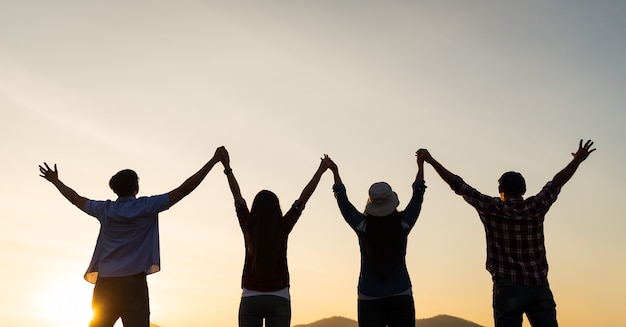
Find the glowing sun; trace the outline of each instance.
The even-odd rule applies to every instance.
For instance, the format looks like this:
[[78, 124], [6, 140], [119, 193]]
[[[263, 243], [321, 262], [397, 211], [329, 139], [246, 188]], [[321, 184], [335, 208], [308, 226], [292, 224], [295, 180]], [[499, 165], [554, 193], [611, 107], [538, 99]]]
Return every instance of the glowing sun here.
[[34, 304], [35, 308], [35, 312], [52, 326], [65, 327], [87, 327], [92, 316], [91, 303], [91, 298], [94, 286], [80, 279], [69, 279], [67, 280], [57, 280], [46, 289], [40, 290], [37, 296]]

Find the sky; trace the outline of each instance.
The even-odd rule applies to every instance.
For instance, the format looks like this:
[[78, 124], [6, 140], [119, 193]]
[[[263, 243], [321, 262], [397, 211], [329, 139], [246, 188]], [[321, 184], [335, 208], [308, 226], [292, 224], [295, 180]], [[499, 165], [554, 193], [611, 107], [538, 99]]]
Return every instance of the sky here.
[[[0, 150], [3, 154], [0, 190], [0, 255], [3, 326], [87, 326], [93, 285], [83, 280], [100, 224], [70, 204], [38, 172], [39, 163], [57, 164], [60, 179], [89, 199], [116, 199], [107, 182], [116, 171], [130, 167], [140, 174], [140, 196], [166, 193], [178, 186], [211, 158], [218, 145], [229, 149], [233, 170], [249, 203], [262, 188], [276, 192], [285, 211], [314, 174], [324, 153], [337, 163], [350, 199], [359, 208], [364, 207], [369, 184], [386, 180], [400, 196], [400, 210], [407, 204], [416, 172], [415, 150], [426, 147], [438, 161], [483, 193], [497, 195], [497, 178], [508, 169], [522, 172], [531, 196], [569, 162], [581, 139], [592, 139], [597, 148], [565, 186], [546, 217], [545, 229], [550, 281], [561, 326], [625, 326], [626, 261], [624, 181], [626, 101], [626, 3], [617, 1], [65, 1], [0, 1]], [[244, 248], [227, 182], [218, 164], [194, 192], [160, 216], [162, 270], [148, 277], [152, 322], [164, 326], [236, 326]], [[417, 319], [447, 314], [492, 327], [491, 278], [485, 267], [485, 235], [477, 213], [459, 197], [427, 166], [424, 172], [427, 188], [421, 214], [408, 240], [407, 263], [413, 285]], [[342, 219], [332, 193], [332, 173], [327, 172], [289, 238], [288, 260], [291, 276], [292, 324], [304, 324], [335, 315], [356, 319], [359, 253], [356, 235]]]

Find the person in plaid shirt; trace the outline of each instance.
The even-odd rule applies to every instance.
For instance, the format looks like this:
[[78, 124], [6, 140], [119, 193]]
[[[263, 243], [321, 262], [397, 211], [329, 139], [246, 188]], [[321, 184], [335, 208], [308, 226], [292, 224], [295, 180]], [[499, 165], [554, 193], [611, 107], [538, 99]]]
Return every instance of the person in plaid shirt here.
[[521, 327], [524, 312], [533, 327], [557, 327], [556, 306], [547, 278], [548, 268], [545, 249], [543, 223], [546, 214], [550, 207], [556, 200], [561, 188], [573, 175], [579, 166], [595, 149], [590, 149], [594, 142], [580, 140], [578, 150], [569, 164], [559, 172], [534, 196], [523, 199], [526, 189], [525, 181], [520, 173], [510, 171], [503, 174], [498, 181], [500, 197], [491, 197], [481, 193], [464, 182], [462, 178], [452, 173], [445, 168], [425, 149], [418, 150], [418, 156], [431, 165], [447, 184], [468, 203], [476, 209], [485, 229], [487, 244], [487, 252], [486, 269], [491, 273], [493, 280], [493, 297], [494, 319], [496, 327]]

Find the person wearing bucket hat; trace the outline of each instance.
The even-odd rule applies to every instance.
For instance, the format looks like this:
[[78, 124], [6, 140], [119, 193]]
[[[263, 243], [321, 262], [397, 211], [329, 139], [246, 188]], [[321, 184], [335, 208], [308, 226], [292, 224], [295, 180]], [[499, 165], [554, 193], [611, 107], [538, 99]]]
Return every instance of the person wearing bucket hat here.
[[371, 185], [364, 212], [359, 212], [349, 201], [336, 164], [328, 157], [329, 166], [334, 176], [333, 190], [342, 216], [358, 236], [361, 258], [360, 273], [358, 283], [358, 323], [360, 327], [382, 327], [386, 326], [405, 327], [415, 327], [415, 309], [411, 282], [405, 260], [408, 236], [416, 222], [421, 210], [425, 188], [423, 176], [423, 160], [417, 157], [418, 174], [412, 185], [413, 195], [404, 211], [398, 211], [399, 201], [397, 195], [386, 182], [378, 182]]
[[455, 192], [463, 197], [465, 201], [476, 209], [486, 231], [487, 249], [486, 269], [492, 274], [493, 285], [493, 299], [494, 321], [496, 327], [522, 327], [524, 312], [533, 327], [557, 327], [556, 306], [547, 278], [548, 268], [545, 247], [543, 225], [545, 216], [564, 185], [573, 175], [579, 166], [595, 149], [590, 149], [594, 142], [580, 140], [578, 149], [570, 163], [560, 171], [534, 196], [523, 199], [527, 185], [519, 172], [506, 172], [498, 180], [500, 197], [493, 197], [482, 194], [445, 168], [425, 149], [418, 150], [418, 156], [423, 157]]
[[328, 161], [322, 158], [319, 166], [312, 178], [305, 187], [298, 198], [283, 216], [278, 197], [272, 191], [262, 190], [256, 194], [250, 210], [241, 194], [239, 185], [231, 168], [228, 151], [223, 150], [221, 160], [234, 199], [236, 212], [240, 227], [243, 233], [246, 252], [241, 285], [243, 290], [240, 302], [238, 318], [238, 325], [242, 327], [262, 327], [265, 319], [265, 326], [280, 327], [289, 327], [291, 322], [290, 279], [287, 262], [287, 241], [289, 235], [317, 186], [323, 174], [328, 168]]
[[391, 186], [385, 182], [379, 182], [372, 184], [369, 190], [369, 195], [364, 213], [374, 216], [386, 216], [395, 211], [399, 203], [398, 197], [396, 193], [392, 191]]

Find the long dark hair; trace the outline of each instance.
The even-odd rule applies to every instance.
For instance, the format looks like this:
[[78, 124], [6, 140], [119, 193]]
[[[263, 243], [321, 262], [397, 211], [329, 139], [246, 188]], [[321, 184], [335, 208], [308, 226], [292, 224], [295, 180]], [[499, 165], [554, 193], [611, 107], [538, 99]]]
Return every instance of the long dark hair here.
[[404, 259], [405, 252], [403, 239], [404, 235], [401, 221], [402, 215], [397, 211], [395, 211], [386, 216], [378, 216], [366, 215], [366, 230], [363, 237], [365, 253], [371, 262], [375, 273], [379, 279], [384, 280], [392, 270], [398, 267]]
[[280, 233], [282, 214], [278, 198], [273, 192], [266, 190], [262, 190], [255, 196], [246, 226], [246, 232], [248, 241], [247, 248], [248, 259], [251, 266], [251, 270], [257, 278], [264, 279], [268, 278], [276, 264], [276, 260], [280, 257], [279, 252], [282, 239]]

